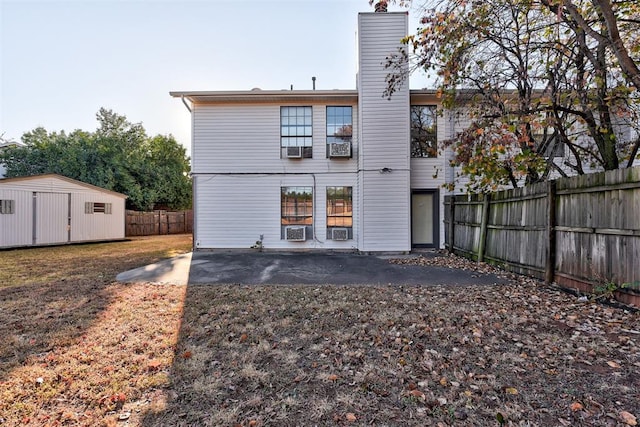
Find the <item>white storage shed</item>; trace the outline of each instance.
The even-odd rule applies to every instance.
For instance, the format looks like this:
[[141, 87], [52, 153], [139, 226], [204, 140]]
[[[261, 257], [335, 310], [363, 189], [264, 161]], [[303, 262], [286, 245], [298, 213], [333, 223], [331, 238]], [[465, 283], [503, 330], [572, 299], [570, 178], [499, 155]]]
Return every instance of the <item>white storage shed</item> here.
[[125, 239], [125, 195], [55, 174], [46, 174], [34, 176], [0, 179], [0, 248], [64, 244], [76, 242], [101, 241]]

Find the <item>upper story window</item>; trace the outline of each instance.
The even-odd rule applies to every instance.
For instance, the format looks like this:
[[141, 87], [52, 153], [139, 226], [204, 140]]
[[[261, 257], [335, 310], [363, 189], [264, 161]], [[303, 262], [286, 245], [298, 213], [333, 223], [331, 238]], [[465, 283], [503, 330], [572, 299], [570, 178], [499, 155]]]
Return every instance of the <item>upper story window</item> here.
[[292, 106], [290, 107], [281, 107], [280, 111], [281, 131], [281, 151], [282, 157], [286, 157], [293, 158], [297, 157], [312, 158], [312, 106]]
[[[351, 146], [353, 131], [352, 106], [328, 106], [326, 109], [326, 125], [327, 147], [327, 157], [351, 157]], [[331, 144], [345, 144], [334, 148], [333, 153], [331, 149]]]
[[565, 145], [560, 140], [557, 133], [551, 128], [543, 128], [533, 135], [536, 151], [541, 155], [545, 157], [564, 157], [565, 153]]
[[432, 105], [424, 106], [411, 106], [411, 157], [437, 157], [437, 107]]

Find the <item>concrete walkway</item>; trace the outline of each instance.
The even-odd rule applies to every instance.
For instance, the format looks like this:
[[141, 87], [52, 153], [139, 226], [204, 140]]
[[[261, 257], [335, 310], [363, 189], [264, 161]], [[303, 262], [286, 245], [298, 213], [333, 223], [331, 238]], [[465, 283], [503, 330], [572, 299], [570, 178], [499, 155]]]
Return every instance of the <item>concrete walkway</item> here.
[[161, 261], [157, 263], [138, 268], [120, 273], [116, 276], [116, 280], [120, 282], [147, 282], [167, 284], [184, 285], [188, 283], [192, 260], [192, 253], [186, 253], [173, 258]]
[[[154, 264], [121, 273], [115, 278], [121, 282], [147, 282], [182, 285], [189, 284], [307, 284], [311, 285], [330, 284], [342, 285], [357, 284], [382, 285], [449, 285], [462, 286], [480, 284], [506, 283], [506, 281], [496, 276], [461, 270], [430, 266], [399, 265], [388, 263], [389, 256], [364, 255], [351, 253], [260, 252], [252, 251], [200, 251], [183, 255]], [[437, 256], [433, 253], [423, 256]]]

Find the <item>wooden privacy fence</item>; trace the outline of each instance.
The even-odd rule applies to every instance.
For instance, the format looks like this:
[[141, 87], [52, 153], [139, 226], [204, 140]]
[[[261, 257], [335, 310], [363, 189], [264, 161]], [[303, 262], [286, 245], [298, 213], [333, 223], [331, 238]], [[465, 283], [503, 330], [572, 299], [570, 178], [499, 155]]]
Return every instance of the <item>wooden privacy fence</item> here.
[[125, 224], [125, 236], [132, 236], [157, 235], [191, 233], [193, 230], [193, 211], [189, 210], [172, 212], [161, 210], [150, 212], [143, 212], [127, 210]]
[[512, 271], [544, 279], [548, 283], [555, 282], [562, 286], [590, 292], [594, 286], [609, 283], [636, 283], [630, 290], [615, 295], [624, 302], [640, 305], [640, 293], [635, 289], [640, 278], [640, 168], [636, 167], [573, 177], [485, 195], [445, 196], [445, 241], [449, 250], [481, 261], [489, 261]]

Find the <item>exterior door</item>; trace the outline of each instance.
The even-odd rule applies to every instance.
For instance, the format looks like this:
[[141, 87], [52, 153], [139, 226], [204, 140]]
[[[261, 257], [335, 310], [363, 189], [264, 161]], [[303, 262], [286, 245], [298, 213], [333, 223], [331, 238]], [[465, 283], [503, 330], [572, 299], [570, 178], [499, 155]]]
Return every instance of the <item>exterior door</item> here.
[[69, 231], [70, 205], [70, 194], [66, 193], [48, 193], [36, 192], [34, 200], [34, 217], [33, 244], [48, 244], [65, 243], [70, 240]]
[[438, 190], [414, 190], [412, 193], [411, 207], [412, 211], [412, 247], [439, 247], [439, 224], [438, 211], [439, 195]]

